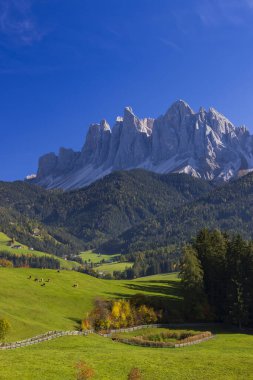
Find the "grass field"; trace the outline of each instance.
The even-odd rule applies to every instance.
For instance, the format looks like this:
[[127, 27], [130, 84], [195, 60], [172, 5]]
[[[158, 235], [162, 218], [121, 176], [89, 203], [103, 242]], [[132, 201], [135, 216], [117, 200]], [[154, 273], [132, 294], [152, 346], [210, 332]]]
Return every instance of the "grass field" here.
[[235, 334], [224, 331], [218, 333], [214, 339], [198, 345], [177, 349], [167, 349], [137, 347], [115, 342], [109, 339], [93, 335], [86, 337], [65, 337], [54, 341], [12, 351], [0, 352], [1, 371], [0, 380], [17, 380], [21, 379], [30, 380], [76, 380], [74, 365], [80, 360], [84, 360], [95, 369], [96, 375], [94, 379], [99, 380], [127, 380], [127, 374], [133, 366], [141, 369], [143, 373], [143, 380], [249, 380], [253, 379], [253, 336], [245, 334]]
[[[178, 304], [180, 293], [180, 284], [175, 274], [163, 275], [148, 277], [132, 281], [103, 280], [73, 271], [62, 271], [59, 273], [55, 270], [12, 268], [0, 268], [0, 314], [10, 320], [12, 325], [11, 333], [7, 340], [11, 341], [29, 337], [51, 330], [60, 330], [75, 329], [79, 327], [79, 322], [92, 307], [93, 301], [97, 296], [102, 296], [106, 298], [127, 297], [137, 293], [144, 293], [150, 296], [160, 297], [165, 298], [172, 307]], [[50, 278], [50, 282], [43, 288], [40, 283], [33, 281], [34, 277], [46, 279]], [[73, 288], [73, 284], [78, 284], [78, 288]], [[27, 279], [32, 274], [32, 280]]]
[[121, 256], [116, 254], [112, 255], [100, 255], [92, 251], [87, 251], [80, 253], [80, 255], [79, 256], [83, 259], [81, 260], [89, 262], [96, 264], [101, 263], [102, 260], [109, 261], [107, 260], [115, 259], [120, 257]]
[[11, 253], [9, 254], [22, 255], [26, 255], [45, 256], [49, 256], [59, 260], [60, 262], [61, 268], [68, 269], [72, 269], [78, 267], [78, 263], [72, 261], [68, 261], [61, 258], [57, 256], [48, 254], [47, 253], [34, 250], [28, 250], [30, 249], [26, 246], [17, 242], [14, 244], [21, 245], [22, 248], [18, 249], [14, 249], [9, 246], [8, 243], [11, 239], [6, 235], [4, 233], [0, 232], [0, 251], [3, 251]]
[[95, 268], [95, 270], [100, 272], [113, 274], [114, 271], [123, 271], [127, 268], [132, 267], [133, 263], [127, 262], [121, 262], [119, 263], [115, 263], [103, 264]]
[[[143, 380], [221, 380], [253, 380], [253, 336], [249, 334], [233, 333], [206, 327], [217, 334], [213, 340], [194, 346], [177, 349], [166, 349], [139, 347], [128, 345], [95, 335], [84, 337], [64, 337], [53, 341], [15, 350], [5, 351], [0, 351], [0, 380], [76, 380], [74, 365], [80, 360], [84, 360], [96, 370], [95, 380], [127, 380], [127, 374], [133, 366], [141, 369], [143, 373]], [[114, 297], [130, 297], [134, 294], [142, 292], [152, 297], [165, 297], [172, 310], [180, 304], [180, 283], [176, 274], [154, 276], [131, 281], [109, 281], [98, 279], [79, 273], [71, 271], [62, 271], [58, 273], [52, 270], [0, 268], [0, 305], [1, 315], [12, 321], [12, 333], [8, 338], [9, 342], [50, 330], [58, 329], [74, 329], [78, 327], [79, 320], [91, 308], [93, 299], [97, 296]], [[27, 279], [28, 275], [52, 279], [43, 289], [39, 284]], [[79, 288], [72, 288], [73, 283], [78, 283]]]

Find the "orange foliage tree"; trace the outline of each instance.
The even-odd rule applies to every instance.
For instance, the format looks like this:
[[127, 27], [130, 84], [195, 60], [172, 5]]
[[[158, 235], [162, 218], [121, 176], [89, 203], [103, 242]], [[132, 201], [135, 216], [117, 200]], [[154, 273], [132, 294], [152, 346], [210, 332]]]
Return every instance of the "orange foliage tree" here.
[[81, 327], [82, 330], [86, 330], [92, 328], [99, 330], [104, 330], [121, 328], [128, 327], [136, 325], [145, 324], [149, 324], [157, 322], [158, 317], [156, 313], [152, 307], [145, 305], [136, 306], [127, 300], [120, 300], [106, 301], [99, 299], [95, 300], [95, 305], [93, 309], [82, 322]]

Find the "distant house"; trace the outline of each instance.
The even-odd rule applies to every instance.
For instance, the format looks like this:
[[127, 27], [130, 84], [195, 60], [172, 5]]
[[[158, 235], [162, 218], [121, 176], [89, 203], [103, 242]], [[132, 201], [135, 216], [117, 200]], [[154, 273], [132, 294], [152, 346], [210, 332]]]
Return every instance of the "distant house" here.
[[14, 245], [10, 247], [13, 249], [22, 249], [22, 246], [20, 245]]
[[35, 249], [32, 247], [30, 247], [29, 250], [33, 251]]

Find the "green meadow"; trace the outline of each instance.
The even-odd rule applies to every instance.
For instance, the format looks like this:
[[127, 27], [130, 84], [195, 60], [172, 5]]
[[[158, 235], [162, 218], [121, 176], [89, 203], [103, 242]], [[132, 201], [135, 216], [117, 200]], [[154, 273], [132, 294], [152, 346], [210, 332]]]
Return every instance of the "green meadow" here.
[[96, 374], [94, 380], [126, 380], [128, 373], [133, 366], [141, 369], [143, 374], [143, 380], [249, 380], [253, 379], [253, 339], [252, 335], [224, 332], [218, 333], [214, 339], [197, 345], [178, 349], [162, 349], [131, 346], [122, 343], [114, 342], [110, 339], [94, 335], [86, 337], [65, 337], [53, 341], [11, 351], [0, 351], [1, 370], [0, 375], [0, 380], [76, 380], [74, 365], [80, 360], [85, 361], [94, 368]]
[[[129, 297], [137, 293], [144, 293], [150, 296], [166, 298], [171, 304], [171, 308], [175, 304], [179, 303], [180, 291], [180, 284], [176, 274], [162, 275], [144, 278], [133, 281], [102, 280], [78, 272], [63, 270], [59, 273], [55, 270], [12, 268], [0, 268], [0, 314], [10, 320], [12, 327], [11, 333], [9, 337], [9, 341], [30, 337], [51, 330], [69, 330], [79, 328], [79, 322], [92, 307], [94, 299], [99, 296], [106, 298], [125, 297]], [[40, 282], [34, 282], [35, 278], [46, 280], [51, 279], [43, 288]], [[73, 287], [74, 284], [78, 284], [77, 288]], [[33, 279], [28, 279], [30, 275]]]
[[106, 264], [106, 263], [99, 266], [94, 269], [99, 272], [101, 272], [100, 271], [106, 274], [107, 273], [113, 274], [114, 271], [123, 271], [127, 268], [132, 267], [133, 263], [127, 262], [121, 262], [117, 263], [110, 263]]
[[[0, 380], [76, 380], [75, 365], [80, 360], [85, 361], [96, 370], [94, 380], [126, 380], [128, 373], [132, 367], [139, 367], [143, 374], [143, 380], [204, 380], [244, 380], [253, 379], [253, 335], [246, 333], [232, 332], [211, 327], [206, 329], [213, 331], [216, 335], [214, 339], [197, 345], [178, 349], [138, 347], [112, 341], [111, 339], [92, 334], [86, 337], [66, 337], [24, 348], [6, 351], [0, 351]], [[81, 318], [91, 309], [93, 301], [98, 295], [106, 298], [129, 297], [137, 293], [143, 293], [151, 297], [161, 297], [167, 301], [171, 310], [181, 306], [180, 287], [180, 282], [176, 274], [159, 275], [128, 281], [105, 280], [99, 279], [73, 271], [63, 270], [59, 273], [53, 270], [0, 268], [0, 315], [10, 320], [12, 329], [7, 341], [13, 341], [29, 337], [51, 330], [60, 330], [77, 329]], [[43, 288], [34, 278], [51, 279]], [[74, 288], [73, 284], [78, 284], [78, 288]], [[32, 275], [32, 279], [27, 278]]]
[[97, 264], [101, 263], [102, 260], [108, 261], [111, 260], [119, 259], [120, 255], [115, 254], [111, 255], [107, 255], [95, 253], [94, 251], [90, 250], [91, 251], [86, 251], [79, 254], [79, 257], [81, 257], [83, 261], [91, 262], [92, 263]]

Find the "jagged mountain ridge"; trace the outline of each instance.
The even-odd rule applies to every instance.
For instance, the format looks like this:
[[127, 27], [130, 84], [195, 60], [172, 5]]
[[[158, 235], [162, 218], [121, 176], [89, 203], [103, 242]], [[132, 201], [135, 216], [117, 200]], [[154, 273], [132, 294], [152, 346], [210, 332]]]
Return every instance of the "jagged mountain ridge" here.
[[140, 119], [135, 115], [130, 107], [125, 108], [124, 117], [118, 117], [112, 130], [107, 122], [103, 120], [98, 124], [92, 124], [88, 131], [85, 143], [81, 152], [75, 152], [70, 149], [61, 148], [57, 157], [53, 152], [40, 157], [37, 175], [32, 182], [49, 189], [54, 188], [60, 188], [67, 190], [81, 188], [110, 173], [117, 170], [127, 170], [135, 168], [140, 168], [159, 173], [186, 173], [196, 177], [214, 181], [227, 181], [243, 173], [253, 170], [253, 138], [245, 127], [236, 127], [224, 116], [212, 108], [207, 111], [202, 108], [196, 114], [185, 101], [179, 100], [172, 105], [165, 114], [155, 119], [148, 118]]

